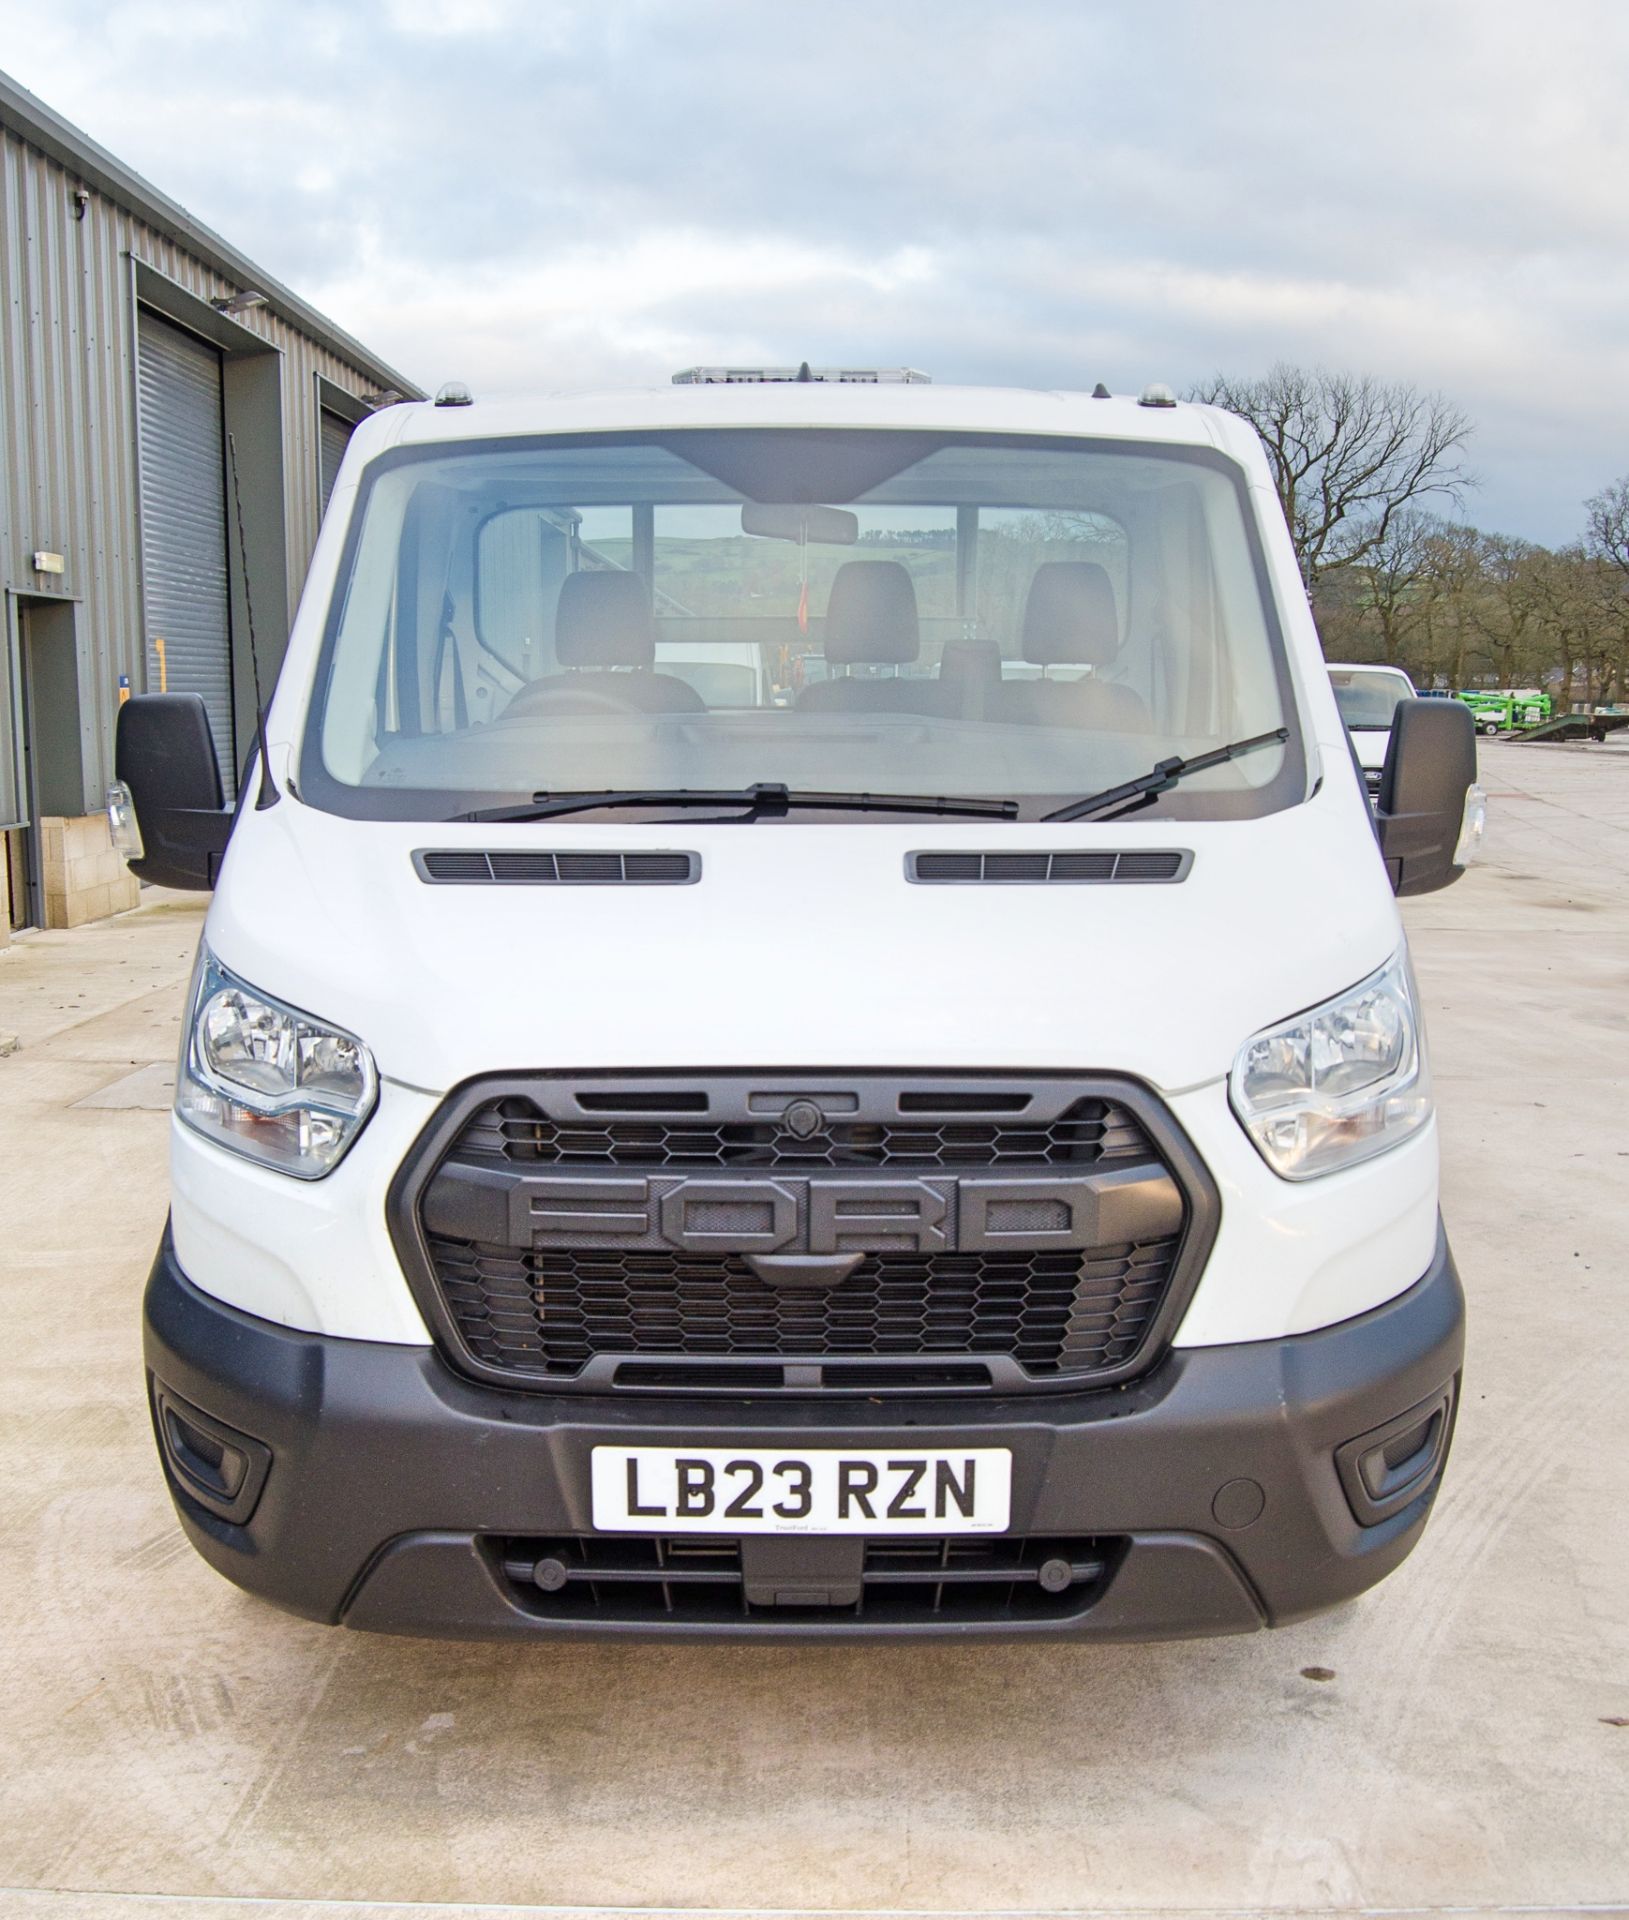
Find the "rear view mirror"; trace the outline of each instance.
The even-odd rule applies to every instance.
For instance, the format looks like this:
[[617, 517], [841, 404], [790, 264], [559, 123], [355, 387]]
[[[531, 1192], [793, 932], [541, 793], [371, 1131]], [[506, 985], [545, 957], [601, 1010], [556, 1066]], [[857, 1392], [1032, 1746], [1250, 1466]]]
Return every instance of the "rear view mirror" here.
[[1381, 849], [1396, 894], [1406, 896], [1430, 892], [1450, 884], [1463, 873], [1462, 836], [1480, 823], [1469, 820], [1468, 800], [1476, 784], [1476, 724], [1469, 708], [1459, 701], [1409, 699], [1399, 703], [1394, 716], [1377, 799], [1376, 820]]
[[129, 795], [141, 841], [141, 855], [129, 861], [131, 871], [142, 881], [181, 889], [208, 890], [214, 886], [231, 830], [233, 814], [225, 808], [221, 778], [204, 702], [196, 693], [134, 696], [119, 709], [115, 748], [115, 775]]
[[848, 511], [819, 505], [770, 505], [753, 502], [742, 506], [742, 531], [748, 535], [828, 545], [852, 545], [857, 543], [859, 530], [858, 515]]

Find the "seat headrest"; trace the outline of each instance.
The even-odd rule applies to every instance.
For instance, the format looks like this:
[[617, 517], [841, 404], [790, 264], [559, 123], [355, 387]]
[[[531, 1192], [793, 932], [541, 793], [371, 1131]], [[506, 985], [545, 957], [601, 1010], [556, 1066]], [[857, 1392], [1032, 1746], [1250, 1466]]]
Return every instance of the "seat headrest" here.
[[1028, 592], [1023, 629], [1023, 658], [1034, 665], [1079, 664], [1102, 666], [1111, 663], [1119, 651], [1118, 615], [1114, 588], [1105, 569], [1097, 563], [1078, 561], [1048, 561], [1038, 566]]
[[824, 656], [832, 664], [904, 664], [916, 660], [921, 651], [916, 596], [909, 571], [897, 561], [849, 561], [837, 568], [826, 605]]
[[651, 667], [655, 656], [655, 637], [650, 588], [641, 575], [620, 570], [570, 573], [562, 583], [556, 610], [555, 653], [561, 667]]

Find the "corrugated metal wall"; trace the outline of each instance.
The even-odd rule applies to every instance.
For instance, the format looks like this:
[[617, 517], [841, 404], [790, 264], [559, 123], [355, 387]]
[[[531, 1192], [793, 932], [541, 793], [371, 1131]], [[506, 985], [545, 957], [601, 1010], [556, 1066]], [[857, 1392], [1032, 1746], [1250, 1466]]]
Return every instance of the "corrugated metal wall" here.
[[[80, 658], [89, 664], [80, 689], [94, 793], [107, 778], [120, 673], [142, 691], [148, 671], [140, 604], [133, 260], [144, 263], [202, 300], [240, 291], [179, 246], [94, 190], [76, 219], [75, 177], [6, 128], [0, 128], [0, 545], [0, 586], [77, 598]], [[297, 601], [320, 518], [317, 375], [355, 396], [371, 390], [369, 378], [264, 308], [243, 314], [239, 323], [282, 352], [283, 460], [289, 607]], [[41, 548], [64, 553], [68, 570], [58, 579], [34, 574], [30, 555]]]

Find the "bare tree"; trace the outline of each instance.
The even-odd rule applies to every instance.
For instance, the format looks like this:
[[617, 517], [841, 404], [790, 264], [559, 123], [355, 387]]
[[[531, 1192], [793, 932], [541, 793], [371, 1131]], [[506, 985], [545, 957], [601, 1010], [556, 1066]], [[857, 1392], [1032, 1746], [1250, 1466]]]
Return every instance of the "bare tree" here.
[[1597, 593], [1597, 630], [1601, 639], [1597, 651], [1585, 655], [1583, 666], [1587, 701], [1621, 698], [1629, 688], [1629, 476], [1622, 476], [1586, 501], [1586, 527], [1584, 545], [1586, 555], [1610, 584]]
[[1549, 614], [1549, 568], [1554, 556], [1540, 546], [1512, 537], [1492, 534], [1480, 537], [1481, 588], [1468, 611], [1468, 623], [1474, 634], [1477, 669], [1490, 671], [1497, 686], [1512, 687], [1539, 683], [1554, 663], [1555, 635]]
[[1480, 684], [1547, 687], [1564, 707], [1629, 700], [1629, 475], [1586, 502], [1587, 526], [1581, 538], [1555, 550], [1408, 509], [1398, 510], [1362, 557], [1343, 565], [1325, 563], [1312, 599], [1327, 650], [1356, 661], [1387, 661], [1408, 667], [1416, 681], [1445, 680], [1451, 689]]
[[1476, 529], [1460, 523], [1438, 522], [1428, 537], [1428, 556], [1423, 583], [1422, 643], [1416, 655], [1434, 678], [1440, 674], [1452, 690], [1466, 685], [1468, 661], [1474, 651], [1475, 637], [1472, 610], [1482, 586], [1482, 536]]
[[1442, 523], [1416, 510], [1395, 513], [1361, 560], [1326, 567], [1318, 579], [1314, 608], [1326, 648], [1344, 658], [1380, 660], [1389, 665], [1412, 664], [1428, 631], [1440, 554]]
[[1364, 560], [1387, 540], [1397, 515], [1424, 502], [1455, 503], [1472, 480], [1459, 459], [1472, 428], [1468, 417], [1439, 393], [1423, 393], [1409, 384], [1278, 363], [1262, 378], [1247, 381], [1219, 375], [1190, 393], [1192, 399], [1224, 407], [1250, 420], [1264, 443], [1305, 582], [1310, 591], [1327, 570]]
[[1588, 552], [1629, 575], [1629, 475], [1618, 479], [1585, 502], [1587, 517], [1585, 544]]
[[1535, 573], [1535, 583], [1552, 659], [1558, 667], [1564, 703], [1577, 699], [1588, 709], [1619, 696], [1629, 680], [1629, 601], [1625, 597], [1622, 575], [1602, 553], [1590, 550], [1596, 545], [1592, 531], [1587, 547], [1582, 541], [1544, 555]]

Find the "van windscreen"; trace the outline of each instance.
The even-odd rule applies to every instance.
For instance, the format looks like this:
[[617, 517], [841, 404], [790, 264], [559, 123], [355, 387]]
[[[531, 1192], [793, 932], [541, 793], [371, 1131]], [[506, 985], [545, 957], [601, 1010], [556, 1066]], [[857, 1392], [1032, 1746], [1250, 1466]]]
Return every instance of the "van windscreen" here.
[[1380, 670], [1333, 670], [1331, 677], [1341, 718], [1350, 730], [1388, 730], [1392, 725], [1398, 703], [1411, 696], [1412, 689], [1408, 680], [1399, 672]]
[[[301, 757], [300, 791], [308, 803], [353, 816], [436, 819], [550, 793], [638, 789], [733, 789], [774, 782], [796, 790], [998, 797], [1033, 819], [1072, 798], [1291, 721], [1289, 678], [1239, 468], [1205, 448], [804, 428], [559, 437], [396, 449], [365, 468], [321, 654]], [[1168, 817], [1245, 817], [1289, 805], [1303, 793], [1300, 736], [1291, 724], [1287, 743], [1199, 774], [1153, 804]]]

